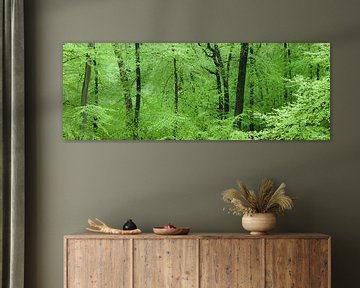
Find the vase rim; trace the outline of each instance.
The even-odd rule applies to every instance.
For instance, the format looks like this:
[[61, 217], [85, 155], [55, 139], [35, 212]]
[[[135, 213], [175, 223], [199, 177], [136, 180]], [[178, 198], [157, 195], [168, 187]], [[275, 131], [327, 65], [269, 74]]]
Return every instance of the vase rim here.
[[275, 217], [275, 214], [270, 212], [265, 212], [267, 213], [259, 213], [245, 214], [242, 216], [246, 216], [261, 215], [274, 215]]

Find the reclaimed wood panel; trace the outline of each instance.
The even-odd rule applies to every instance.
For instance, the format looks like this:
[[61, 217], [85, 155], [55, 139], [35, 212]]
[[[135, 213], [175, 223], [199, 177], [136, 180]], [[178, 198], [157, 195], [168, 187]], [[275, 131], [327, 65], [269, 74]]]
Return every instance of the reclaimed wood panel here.
[[331, 281], [330, 276], [331, 265], [330, 260], [330, 240], [318, 239], [312, 239], [314, 240], [309, 240], [310, 242], [310, 288], [328, 288]]
[[137, 235], [115, 235], [87, 232], [83, 232], [85, 233], [71, 234], [64, 237], [67, 239], [128, 239], [169, 239], [170, 236], [172, 240], [173, 239], [234, 239], [329, 239], [328, 235], [316, 233], [300, 233], [277, 234], [255, 235], [251, 235], [248, 233], [191, 233], [187, 235], [157, 235], [153, 233], [144, 233]]
[[200, 287], [225, 288], [235, 288], [239, 287], [250, 288], [260, 288], [264, 287], [264, 280], [263, 273], [264, 269], [263, 252], [263, 240], [259, 239], [203, 239], [200, 243]]
[[171, 239], [171, 236], [165, 239], [134, 240], [134, 288], [159, 288], [163, 287], [170, 288], [194, 288], [198, 287], [197, 250], [198, 241], [191, 239]]
[[66, 260], [67, 264], [65, 281], [64, 286], [68, 288], [127, 288], [131, 287], [132, 268], [131, 263], [131, 245], [130, 240], [78, 240], [67, 239], [66, 247]]
[[300, 288], [309, 287], [310, 279], [310, 260], [309, 241], [305, 239], [286, 239], [288, 240], [280, 239], [277, 240], [273, 239], [266, 239], [266, 254], [265, 256], [266, 260], [265, 264], [266, 270], [266, 288]]
[[331, 288], [331, 240], [329, 236], [321, 234], [276, 234], [251, 236], [247, 234], [220, 234], [210, 233], [192, 234], [181, 236], [159, 236], [152, 234], [145, 234], [133, 236], [92, 234], [84, 234], [65, 235], [64, 248], [64, 288], [149, 288], [166, 288], [170, 287], [193, 288], [228, 288], [250, 288], [254, 287], [259, 288]]

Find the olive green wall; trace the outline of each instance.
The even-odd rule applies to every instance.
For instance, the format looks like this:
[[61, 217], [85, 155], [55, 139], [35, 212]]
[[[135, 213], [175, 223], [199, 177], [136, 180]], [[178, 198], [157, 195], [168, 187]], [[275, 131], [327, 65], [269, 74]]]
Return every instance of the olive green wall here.
[[[241, 231], [240, 218], [223, 213], [219, 192], [234, 185], [237, 178], [241, 178], [254, 187], [265, 175], [287, 183], [289, 194], [299, 196], [295, 210], [280, 219], [278, 232], [323, 232], [333, 235], [333, 287], [357, 287], [360, 252], [359, 205], [360, 201], [359, 178], [360, 151], [359, 115], [360, 99], [359, 93], [360, 41], [360, 1], [310, 0], [295, 1], [283, 0], [264, 1], [256, 0], [142, 0], [62, 0], [33, 0], [26, 3], [26, 13], [27, 159], [27, 192], [26, 287], [41, 288], [62, 288], [63, 234], [82, 231], [88, 216], [98, 217], [115, 226], [119, 226], [130, 217], [147, 232], [152, 226], [170, 222], [179, 225], [190, 225], [194, 231], [229, 232]], [[331, 83], [332, 123], [332, 141], [326, 142], [65, 142], [62, 137], [62, 43], [69, 41], [244, 41], [283, 42], [297, 41], [332, 42], [332, 79]]]

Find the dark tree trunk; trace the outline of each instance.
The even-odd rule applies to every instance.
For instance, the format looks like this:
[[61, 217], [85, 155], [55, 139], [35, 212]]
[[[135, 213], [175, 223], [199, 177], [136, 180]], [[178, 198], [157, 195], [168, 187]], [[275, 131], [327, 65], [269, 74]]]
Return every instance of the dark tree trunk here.
[[177, 63], [177, 59], [175, 58], [173, 59], [174, 77], [174, 110], [175, 114], [178, 114], [178, 110], [179, 94], [179, 82], [178, 78]]
[[192, 92], [194, 93], [196, 92], [196, 88], [194, 87], [196, 87], [194, 83], [195, 83], [195, 77], [192, 71], [191, 73], [190, 71], [189, 76], [190, 76], [191, 88]]
[[[264, 82], [265, 82], [260, 72], [259, 73], [259, 69], [255, 69], [255, 74], [257, 81], [258, 79], [257, 85], [259, 93], [259, 96], [256, 105], [261, 110], [265, 110], [264, 108], [266, 107], [266, 103], [264, 100]], [[258, 47], [258, 52], [261, 48], [262, 46], [261, 42]]]
[[114, 53], [117, 58], [117, 62], [119, 70], [120, 80], [121, 83], [124, 91], [124, 101], [127, 113], [131, 114], [133, 106], [131, 96], [130, 84], [126, 69], [125, 70], [125, 65], [120, 48], [121, 47], [117, 44], [113, 44], [114, 52]]
[[96, 59], [93, 60], [94, 72], [95, 77], [94, 82], [94, 105], [98, 105], [99, 103], [99, 76], [97, 63]]
[[216, 77], [216, 81], [218, 96], [218, 112], [221, 119], [222, 119], [223, 112], [224, 108], [223, 103], [224, 103], [222, 91], [221, 77], [217, 70], [215, 73], [214, 73]]
[[239, 117], [243, 113], [244, 103], [244, 96], [245, 84], [246, 76], [247, 60], [248, 56], [249, 44], [247, 43], [242, 43], [241, 45], [239, 61], [238, 76], [237, 82], [236, 97], [235, 107], [234, 112], [234, 116], [237, 117], [234, 124], [235, 128], [239, 129], [240, 131], [241, 127], [241, 118]]
[[292, 92], [290, 88], [288, 87], [287, 82], [289, 79], [290, 81], [292, 77], [291, 62], [291, 54], [290, 43], [284, 43], [284, 88], [284, 101], [286, 102], [291, 99], [292, 93]]
[[230, 68], [231, 64], [232, 56], [233, 45], [231, 45], [230, 50], [228, 55], [226, 68], [225, 75], [223, 83], [224, 83], [224, 112], [225, 118], [230, 111], [229, 102], [229, 82]]
[[134, 121], [135, 127], [135, 135], [134, 135], [137, 140], [138, 136], [138, 130], [140, 113], [141, 101], [141, 78], [140, 59], [140, 43], [135, 43], [135, 47], [136, 65], [136, 94], [135, 113]]
[[223, 91], [223, 95], [221, 104], [222, 110], [221, 109], [222, 114], [220, 115], [221, 119], [225, 118], [227, 114], [228, 114], [230, 109], [229, 106], [229, 77], [230, 65], [232, 57], [232, 52], [233, 46], [231, 46], [227, 61], [226, 68], [225, 68], [223, 60], [221, 55], [220, 50], [217, 44], [214, 44], [214, 63], [217, 69], [218, 73], [221, 77], [221, 79], [220, 84], [222, 81]]
[[[99, 102], [99, 81], [98, 64], [96, 59], [94, 55], [93, 64], [95, 77], [94, 82], [94, 105], [98, 106]], [[93, 120], [93, 127], [94, 133], [96, 133], [98, 128], [98, 123], [97, 125], [98, 118], [95, 116]], [[95, 43], [94, 45], [94, 50], [95, 48]]]
[[291, 61], [291, 53], [290, 44], [288, 43], [284, 43], [284, 79], [285, 77], [284, 84], [284, 101], [286, 102], [290, 99], [292, 95], [292, 91], [291, 90], [287, 85], [287, 81], [290, 80], [291, 80], [292, 76]]
[[284, 101], [286, 102], [288, 100], [289, 96], [288, 88], [287, 87], [288, 69], [288, 59], [287, 55], [288, 43], [284, 43]]
[[[290, 81], [292, 79], [292, 75], [291, 60], [291, 53], [290, 44], [288, 44], [288, 51], [287, 49], [288, 53], [287, 52], [288, 56], [288, 73]], [[291, 88], [289, 88], [289, 100], [293, 99], [292, 98], [292, 96], [293, 92]]]
[[218, 110], [219, 118], [222, 119], [224, 118], [224, 98], [227, 97], [228, 99], [228, 84], [226, 80], [224, 67], [221, 55], [220, 50], [217, 44], [211, 45], [211, 43], [207, 43], [206, 48], [202, 46], [199, 44], [202, 48], [206, 56], [212, 59], [215, 66], [215, 71], [209, 70], [211, 69], [205, 69], [211, 74], [215, 75], [216, 79], [216, 84], [218, 95]]
[[[287, 49], [288, 65], [288, 73], [289, 79], [292, 79], [292, 75], [291, 62], [291, 53], [290, 44], [289, 42]], [[290, 92], [290, 97], [291, 95], [291, 90]]]
[[[177, 60], [175, 56], [174, 55], [173, 62], [173, 66], [174, 84], [174, 112], [176, 116], [178, 114], [179, 106], [179, 78], [177, 64]], [[177, 121], [175, 120], [173, 135], [174, 139], [176, 139], [177, 135]], [[174, 47], [173, 50], [174, 51], [175, 51]]]
[[119, 70], [120, 81], [123, 89], [124, 97], [124, 101], [126, 112], [126, 124], [128, 128], [132, 131], [133, 131], [133, 121], [132, 117], [133, 105], [131, 97], [131, 88], [129, 78], [126, 70], [124, 61], [122, 56], [122, 52], [119, 44], [113, 44], [113, 47], [114, 53], [117, 59], [117, 62]]
[[249, 93], [250, 114], [250, 124], [249, 129], [250, 131], [254, 131], [254, 91], [255, 71], [255, 60], [254, 55], [253, 44], [250, 44], [250, 49], [249, 47], [250, 55], [249, 67], [250, 73]]
[[[88, 102], [89, 90], [89, 86], [91, 78], [92, 61], [89, 53], [86, 53], [86, 59], [84, 77], [82, 88], [81, 97], [81, 105], [83, 106], [87, 106]], [[87, 120], [87, 113], [84, 111], [82, 114], [82, 123], [80, 128], [83, 133], [86, 130]], [[94, 45], [94, 43], [89, 43], [88, 46], [89, 48], [93, 49]]]
[[229, 99], [229, 87], [223, 62], [220, 50], [217, 44], [214, 44], [213, 52], [214, 56], [214, 63], [216, 67], [217, 71], [217, 74], [221, 77], [220, 84], [220, 86], [222, 82], [223, 90], [223, 96], [219, 98], [219, 113], [220, 119], [224, 119], [225, 109], [225, 99]]

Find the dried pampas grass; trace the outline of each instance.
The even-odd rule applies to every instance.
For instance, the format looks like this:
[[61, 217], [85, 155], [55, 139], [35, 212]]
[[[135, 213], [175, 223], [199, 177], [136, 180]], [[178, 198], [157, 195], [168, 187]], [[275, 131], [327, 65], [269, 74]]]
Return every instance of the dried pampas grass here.
[[254, 191], [247, 188], [244, 182], [238, 180], [238, 189], [233, 189], [235, 188], [228, 189], [222, 193], [222, 199], [226, 202], [230, 204], [229, 212], [235, 215], [249, 215], [257, 213], [266, 213], [283, 214], [287, 210], [293, 209], [294, 205], [294, 199], [289, 196], [285, 195], [285, 190], [286, 186], [285, 183], [281, 183], [279, 187], [275, 191], [273, 188], [274, 184], [272, 180], [268, 179], [264, 179], [260, 186], [258, 196]]

